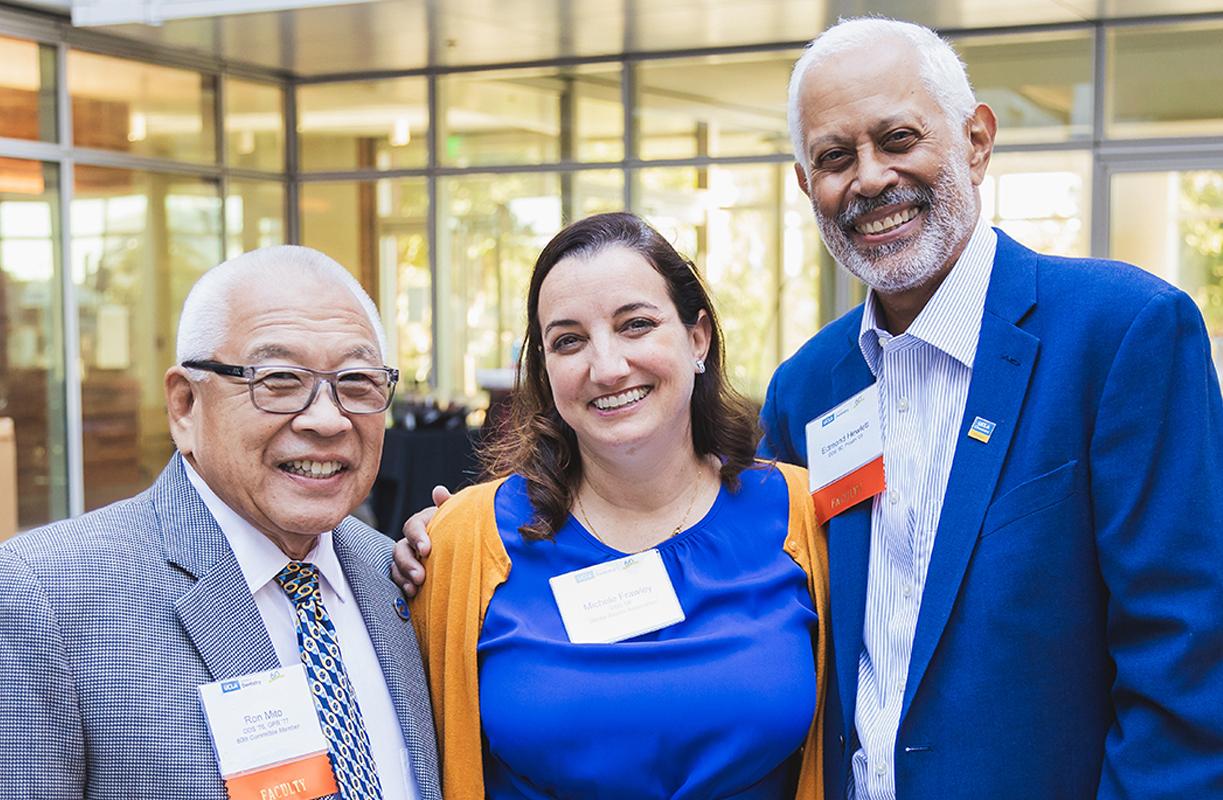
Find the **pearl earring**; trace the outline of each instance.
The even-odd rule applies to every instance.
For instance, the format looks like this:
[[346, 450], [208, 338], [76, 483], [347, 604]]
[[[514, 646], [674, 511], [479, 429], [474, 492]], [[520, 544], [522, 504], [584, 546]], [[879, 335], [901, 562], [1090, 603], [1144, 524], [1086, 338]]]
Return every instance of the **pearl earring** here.
[[697, 374], [701, 374], [705, 373], [706, 369], [705, 363], [703, 359], [699, 358], [694, 360], [695, 367], [695, 371]]

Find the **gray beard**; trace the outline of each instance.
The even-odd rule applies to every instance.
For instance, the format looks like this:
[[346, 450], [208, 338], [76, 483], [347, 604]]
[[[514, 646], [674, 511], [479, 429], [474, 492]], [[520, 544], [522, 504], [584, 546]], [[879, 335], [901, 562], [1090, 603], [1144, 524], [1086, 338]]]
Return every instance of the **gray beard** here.
[[[923, 285], [943, 270], [957, 246], [966, 241], [976, 224], [977, 212], [973, 186], [966, 162], [952, 157], [939, 173], [933, 186], [893, 187], [873, 198], [856, 198], [846, 210], [833, 219], [825, 216], [812, 204], [823, 242], [838, 263], [873, 289], [884, 294], [897, 293]], [[848, 233], [857, 217], [874, 209], [900, 203], [919, 203], [926, 218], [917, 234], [878, 246], [860, 249], [853, 244]]]

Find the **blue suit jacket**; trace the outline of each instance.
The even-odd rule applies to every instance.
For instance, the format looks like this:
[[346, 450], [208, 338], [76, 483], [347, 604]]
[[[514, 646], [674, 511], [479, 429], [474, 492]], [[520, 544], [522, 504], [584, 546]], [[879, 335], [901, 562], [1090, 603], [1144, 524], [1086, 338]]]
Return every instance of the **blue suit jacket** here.
[[[24, 534], [0, 548], [0, 798], [120, 798], [138, 800], [226, 797], [197, 695], [197, 685], [280, 666], [255, 603], [226, 538], [187, 479], [178, 455], [147, 492], [84, 516]], [[435, 738], [427, 688], [412, 627], [395, 612], [399, 592], [388, 578], [392, 544], [386, 537], [349, 517], [334, 530], [334, 548], [365, 621], [392, 698], [422, 798], [439, 798]]]
[[[898, 732], [894, 776], [899, 800], [931, 799], [1223, 797], [1223, 405], [1201, 316], [1187, 295], [1139, 269], [1112, 262], [1039, 256], [1000, 233], [973, 372], [919, 615]], [[826, 719], [826, 772], [829, 798], [844, 797], [857, 742], [854, 714], [867, 582], [871, 503], [864, 501], [829, 524], [833, 669]], [[822, 330], [774, 373], [762, 415], [765, 454], [805, 465], [805, 423], [874, 381], [857, 344], [861, 306]], [[987, 444], [966, 437], [976, 416], [998, 423]]]

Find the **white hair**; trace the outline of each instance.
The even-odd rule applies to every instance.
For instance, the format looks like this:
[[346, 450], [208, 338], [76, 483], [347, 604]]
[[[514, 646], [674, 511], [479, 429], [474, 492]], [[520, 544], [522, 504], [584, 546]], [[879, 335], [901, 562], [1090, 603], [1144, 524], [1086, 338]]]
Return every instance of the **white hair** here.
[[[310, 277], [337, 284], [348, 290], [365, 313], [376, 336], [383, 361], [387, 359], [386, 335], [376, 306], [354, 277], [340, 264], [320, 251], [301, 246], [281, 245], [261, 248], [236, 256], [209, 270], [194, 284], [183, 306], [177, 331], [176, 348], [176, 362], [212, 359], [225, 340], [230, 320], [230, 298], [239, 290], [253, 284], [267, 285]], [[317, 299], [320, 304], [331, 302], [332, 298], [322, 295]]]
[[843, 51], [867, 47], [885, 47], [887, 38], [900, 38], [911, 46], [918, 56], [919, 78], [926, 89], [936, 101], [953, 127], [957, 127], [974, 114], [977, 102], [962, 61], [950, 44], [928, 28], [912, 23], [881, 17], [861, 17], [840, 20], [809, 43], [792, 70], [788, 95], [788, 123], [795, 158], [806, 174], [810, 168], [799, 106], [803, 80], [816, 64]]

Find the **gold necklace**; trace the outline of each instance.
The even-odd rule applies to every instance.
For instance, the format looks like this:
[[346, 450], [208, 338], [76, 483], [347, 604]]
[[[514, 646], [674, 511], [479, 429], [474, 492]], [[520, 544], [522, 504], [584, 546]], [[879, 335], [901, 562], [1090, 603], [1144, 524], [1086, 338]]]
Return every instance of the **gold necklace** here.
[[[695, 504], [696, 499], [699, 493], [700, 483], [700, 478], [702, 470], [698, 469], [698, 473], [693, 483], [693, 489], [688, 506], [679, 522], [670, 533], [667, 538], [672, 538], [681, 532]], [[575, 496], [579, 510], [589, 531], [598, 541], [606, 546], [611, 547], [597, 532], [581, 500], [580, 491]]]

